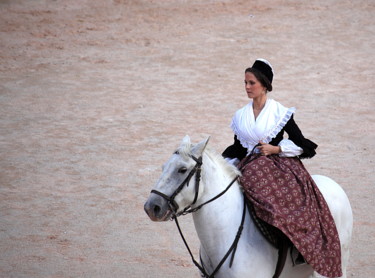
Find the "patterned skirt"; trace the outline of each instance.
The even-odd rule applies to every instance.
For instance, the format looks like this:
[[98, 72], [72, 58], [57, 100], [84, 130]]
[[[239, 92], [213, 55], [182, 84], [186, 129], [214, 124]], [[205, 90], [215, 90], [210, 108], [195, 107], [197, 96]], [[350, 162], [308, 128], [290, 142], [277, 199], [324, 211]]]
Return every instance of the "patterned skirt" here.
[[304, 258], [307, 263], [311, 265], [316, 272], [327, 277], [342, 277], [341, 264], [341, 250], [339, 236], [334, 221], [327, 204], [312, 178], [298, 158], [287, 158], [276, 155], [266, 156], [255, 155], [250, 162], [242, 161], [239, 166], [243, 175], [240, 180], [246, 196], [252, 204], [257, 217], [280, 230], [287, 236]]

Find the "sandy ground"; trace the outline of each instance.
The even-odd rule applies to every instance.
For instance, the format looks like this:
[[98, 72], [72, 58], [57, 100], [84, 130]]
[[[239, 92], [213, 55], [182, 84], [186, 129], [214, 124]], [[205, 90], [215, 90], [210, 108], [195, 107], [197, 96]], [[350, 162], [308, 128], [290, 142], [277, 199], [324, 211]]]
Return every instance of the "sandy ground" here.
[[[375, 159], [374, 64], [375, 34], [374, 1], [322, 0], [313, 1], [281, 0], [233, 0], [212, 1], [185, 0], [135, 1], [64, 0], [0, 0], [0, 168], [0, 277], [198, 277], [173, 223], [152, 223], [143, 211], [143, 205], [154, 182], [160, 174], [161, 167], [186, 133], [196, 142], [211, 136], [210, 146], [220, 152], [233, 141], [229, 124], [233, 113], [248, 101], [243, 89], [243, 70], [259, 57], [269, 58], [275, 69], [274, 90], [269, 96], [288, 106], [297, 106], [296, 120], [306, 136], [319, 144], [318, 156], [304, 163], [311, 173], [327, 175], [341, 184], [351, 199], [355, 220], [353, 241], [348, 277], [375, 278], [375, 226], [374, 201]], [[198, 245], [190, 215], [181, 220], [192, 246]]]

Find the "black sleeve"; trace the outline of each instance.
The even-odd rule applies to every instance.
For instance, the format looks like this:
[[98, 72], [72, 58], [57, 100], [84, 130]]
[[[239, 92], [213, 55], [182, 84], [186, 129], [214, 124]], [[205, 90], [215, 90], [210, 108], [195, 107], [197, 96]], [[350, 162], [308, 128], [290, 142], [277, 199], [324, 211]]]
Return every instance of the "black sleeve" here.
[[289, 135], [289, 139], [295, 143], [295, 144], [303, 149], [303, 153], [298, 157], [302, 158], [312, 158], [316, 153], [315, 149], [319, 146], [318, 145], [308, 139], [306, 139], [303, 135], [301, 131], [295, 122], [292, 116], [285, 126], [284, 129], [288, 134]]
[[234, 143], [230, 146], [226, 148], [222, 155], [225, 158], [237, 158], [240, 160], [241, 160], [245, 157], [247, 153], [247, 149], [242, 146], [236, 135], [234, 137]]

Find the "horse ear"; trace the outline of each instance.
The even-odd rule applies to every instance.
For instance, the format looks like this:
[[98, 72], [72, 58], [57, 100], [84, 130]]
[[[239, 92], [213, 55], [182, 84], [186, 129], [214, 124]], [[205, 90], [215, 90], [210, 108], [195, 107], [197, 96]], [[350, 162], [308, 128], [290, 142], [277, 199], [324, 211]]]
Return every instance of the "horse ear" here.
[[210, 137], [206, 138], [208, 139], [202, 141], [196, 145], [192, 148], [192, 153], [195, 157], [199, 157], [202, 156], [203, 152], [205, 149], [209, 141]]
[[189, 144], [189, 146], [191, 141], [189, 135], [185, 135], [185, 136], [182, 141], [182, 144]]

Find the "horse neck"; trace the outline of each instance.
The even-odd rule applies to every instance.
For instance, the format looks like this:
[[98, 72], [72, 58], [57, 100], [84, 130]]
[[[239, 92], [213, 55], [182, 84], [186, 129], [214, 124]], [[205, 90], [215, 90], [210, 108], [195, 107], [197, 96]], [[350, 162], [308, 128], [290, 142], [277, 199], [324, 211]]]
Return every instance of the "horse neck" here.
[[[205, 264], [208, 259], [212, 266], [216, 266], [227, 252], [236, 236], [240, 225], [244, 207], [244, 197], [237, 181], [227, 192], [218, 199], [204, 206], [199, 210], [193, 214], [193, 218], [195, 226], [201, 245], [201, 250], [205, 255], [206, 259]], [[227, 173], [219, 166], [223, 163], [218, 163], [209, 157], [204, 156], [202, 168], [202, 183], [203, 191], [202, 195], [199, 199], [198, 205], [212, 198], [226, 189], [226, 188], [235, 177]], [[246, 254], [250, 261], [260, 262], [260, 257], [269, 263], [275, 263], [268, 259], [272, 252], [274, 252], [272, 247], [264, 238], [256, 227], [248, 212], [247, 213], [241, 237], [242, 242], [253, 242], [253, 248], [249, 249], [247, 244], [237, 249], [237, 253]], [[254, 271], [260, 270], [264, 265], [252, 265]]]
[[[227, 192], [219, 198], [212, 202], [204, 206], [199, 210], [193, 214], [194, 221], [199, 238], [206, 241], [211, 239], [217, 242], [217, 240], [222, 240], [232, 239], [236, 233], [241, 220], [243, 209], [243, 195], [236, 181]], [[201, 197], [197, 203], [198, 205], [216, 196], [220, 193], [224, 191], [233, 180], [236, 177], [223, 167], [223, 163], [219, 162], [215, 157], [206, 153], [203, 158], [201, 185], [202, 187]]]
[[[201, 202], [203, 202], [214, 197], [225, 190], [229, 185], [238, 175], [234, 170], [230, 169], [226, 169], [225, 162], [219, 160], [222, 159], [216, 155], [209, 152], [205, 151], [203, 156], [202, 173], [201, 183], [204, 191], [201, 197]], [[243, 195], [237, 181], [236, 181], [227, 192], [218, 199], [219, 202], [222, 203], [221, 206], [225, 205], [230, 206], [238, 201], [243, 201], [242, 197]], [[227, 200], [231, 202], [223, 204], [222, 200]]]

